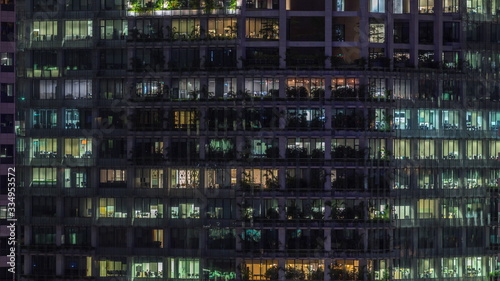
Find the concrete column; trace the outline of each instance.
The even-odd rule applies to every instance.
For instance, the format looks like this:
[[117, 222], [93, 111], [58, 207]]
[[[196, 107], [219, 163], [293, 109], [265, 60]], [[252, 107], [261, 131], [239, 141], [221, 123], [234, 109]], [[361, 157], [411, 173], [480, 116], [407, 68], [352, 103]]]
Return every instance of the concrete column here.
[[329, 57], [325, 60], [325, 68], [327, 69], [331, 69], [331, 61], [330, 59], [332, 55], [332, 25], [333, 17], [332, 19], [333, 6], [333, 2], [335, 1], [326, 0], [325, 3], [325, 51], [325, 56]]
[[[279, 0], [279, 4], [280, 8], [279, 13], [279, 54], [280, 58], [279, 67], [281, 69], [285, 69], [286, 67], [286, 49], [287, 21], [287, 12], [285, 8], [283, 7], [286, 7], [286, 0]], [[282, 88], [280, 83], [280, 89]]]

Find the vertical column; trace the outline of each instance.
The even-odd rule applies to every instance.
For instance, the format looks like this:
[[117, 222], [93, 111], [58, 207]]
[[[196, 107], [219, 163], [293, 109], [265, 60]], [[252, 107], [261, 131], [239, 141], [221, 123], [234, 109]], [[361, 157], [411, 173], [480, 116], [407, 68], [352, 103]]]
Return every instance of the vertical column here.
[[327, 69], [331, 69], [331, 60], [328, 58], [331, 58], [332, 54], [332, 24], [333, 18], [332, 20], [333, 2], [335, 1], [329, 0], [325, 0], [325, 14], [324, 12], [325, 18], [325, 48], [324, 52], [327, 59], [325, 62], [325, 68]]
[[359, 0], [360, 8], [360, 23], [359, 21], [360, 36], [359, 41], [360, 39], [360, 55], [362, 58], [366, 58], [368, 61], [369, 52], [368, 54], [369, 44], [369, 20], [368, 1], [370, 0]]
[[410, 49], [410, 62], [416, 67], [418, 67], [418, 12], [419, 14], [418, 7], [418, 1], [410, 1], [410, 20], [409, 33], [410, 39], [409, 37]]
[[[279, 7], [280, 5], [279, 14], [279, 54], [280, 58], [279, 67], [281, 69], [285, 69], [286, 67], [286, 63], [285, 58], [286, 60], [287, 34], [287, 17], [286, 4], [286, 0], [279, 0]], [[282, 88], [280, 83], [280, 98], [282, 90], [284, 93], [284, 87], [281, 91]]]

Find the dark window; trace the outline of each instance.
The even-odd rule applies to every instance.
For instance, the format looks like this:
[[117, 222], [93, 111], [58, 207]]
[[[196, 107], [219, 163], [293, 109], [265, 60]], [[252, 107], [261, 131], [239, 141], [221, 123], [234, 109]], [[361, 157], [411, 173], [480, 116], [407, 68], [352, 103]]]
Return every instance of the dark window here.
[[444, 22], [443, 25], [443, 42], [446, 43], [459, 42], [460, 38], [460, 22]]
[[[293, 41], [324, 41], [325, 29], [325, 22], [323, 17], [293, 17], [288, 20], [288, 34], [287, 39]], [[310, 27], [314, 26], [314, 28]]]
[[100, 68], [103, 69], [126, 69], [127, 67], [127, 55], [126, 50], [118, 49], [112, 49], [110, 50], [104, 50], [101, 52], [100, 59]]
[[105, 139], [101, 141], [100, 148], [100, 157], [103, 158], [124, 158], [126, 155], [126, 140], [122, 139]]
[[236, 67], [236, 52], [234, 48], [209, 48], [207, 55], [206, 63], [206, 67]]
[[66, 10], [69, 11], [86, 11], [91, 9], [91, 5], [92, 1], [88, 0], [66, 0]]
[[472, 42], [479, 42], [481, 38], [482, 28], [482, 27], [480, 24], [476, 23], [467, 23], [466, 30], [466, 37], [467, 41]]
[[[14, 115], [12, 114], [0, 114], [0, 133], [14, 133]], [[1, 151], [2, 153], [4, 152], [2, 151]]]
[[65, 227], [64, 230], [64, 238], [62, 242], [63, 245], [86, 246], [90, 246], [91, 235], [90, 228], [86, 227], [79, 227], [73, 226], [71, 227]]
[[34, 51], [33, 54], [33, 69], [36, 70], [44, 70], [52, 68], [57, 66], [57, 53], [54, 51]]
[[33, 11], [38, 12], [52, 12], [56, 10], [57, 4], [57, 0], [34, 0], [33, 3]]
[[32, 216], [37, 217], [54, 217], [56, 214], [56, 204], [55, 199], [56, 198], [52, 197], [40, 196], [42, 197], [33, 197], [32, 200]]
[[199, 53], [199, 49], [189, 48], [184, 48], [182, 49], [172, 49], [171, 52], [170, 60], [168, 64], [169, 69], [175, 70], [190, 69], [198, 69], [200, 65]]
[[84, 276], [88, 276], [85, 274], [89, 273], [87, 270], [87, 266], [90, 267], [90, 264], [86, 264], [88, 263], [87, 258], [86, 256], [65, 256], [64, 259], [64, 275], [67, 276], [77, 276], [81, 277]]
[[3, 103], [10, 103], [14, 102], [14, 84], [10, 83], [4, 83], [0, 84], [0, 93], [1, 91], [0, 101]]
[[127, 241], [126, 232], [127, 234], [126, 228], [115, 227], [101, 227], [98, 231], [98, 246], [103, 247], [126, 247]]
[[54, 227], [46, 226], [34, 226], [32, 230], [32, 240], [31, 242], [35, 245], [55, 245], [55, 240], [56, 232]]
[[14, 41], [15, 39], [14, 27], [14, 23], [12, 22], [2, 22], [1, 25], [1, 41]]
[[33, 256], [32, 257], [32, 274], [34, 275], [55, 276], [56, 268], [56, 261], [55, 256], [45, 255], [35, 255]]
[[0, 145], [0, 164], [13, 164], [14, 162], [14, 147], [15, 146], [6, 144], [7, 145]]
[[171, 248], [178, 249], [199, 249], [199, 233], [201, 232], [195, 229], [187, 228], [173, 228], [171, 231], [171, 237], [170, 242]]
[[410, 32], [409, 31], [409, 23], [407, 22], [395, 22], [394, 25], [394, 43], [409, 43]]
[[434, 35], [434, 31], [433, 22], [419, 22], [419, 44], [432, 44], [434, 40], [433, 41]]
[[91, 55], [91, 53], [87, 50], [69, 50], [64, 52], [64, 68], [68, 70], [88, 70], [92, 69], [92, 59], [90, 59]]

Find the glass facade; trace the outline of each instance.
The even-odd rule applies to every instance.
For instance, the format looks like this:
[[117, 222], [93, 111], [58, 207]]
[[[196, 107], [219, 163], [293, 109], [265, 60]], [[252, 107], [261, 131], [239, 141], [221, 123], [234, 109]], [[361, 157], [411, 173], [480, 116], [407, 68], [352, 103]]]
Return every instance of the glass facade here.
[[[234, 280], [495, 280], [500, 274], [498, 258], [499, 241], [500, 115], [498, 1], [464, 0], [326, 0], [312, 1], [292, 0], [80, 1], [18, 0], [18, 28], [1, 21], [1, 41], [10, 42], [9, 34], [17, 31], [18, 51], [0, 46], [1, 105], [17, 103], [17, 111], [0, 109], [0, 134], [17, 135], [17, 149], [0, 137], [0, 166], [16, 159], [18, 187], [22, 187], [23, 209], [20, 279], [25, 280], [50, 280], [72, 278], [111, 280], [229, 281]], [[6, 205], [0, 198], [0, 218], [7, 218]], [[13, 77], [15, 64], [18, 84], [4, 77]]]

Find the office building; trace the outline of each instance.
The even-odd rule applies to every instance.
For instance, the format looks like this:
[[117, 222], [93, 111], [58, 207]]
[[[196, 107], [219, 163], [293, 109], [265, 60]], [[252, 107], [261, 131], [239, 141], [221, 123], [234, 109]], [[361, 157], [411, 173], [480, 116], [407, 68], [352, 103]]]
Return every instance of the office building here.
[[[7, 263], [10, 258], [6, 256], [11, 254], [10, 249], [13, 245], [9, 245], [10, 229], [6, 228], [8, 224], [7, 219], [11, 219], [15, 215], [8, 211], [8, 207], [11, 207], [8, 195], [9, 183], [11, 189], [15, 184], [14, 148], [15, 142], [15, 126], [14, 122], [15, 118], [14, 94], [15, 74], [14, 70], [15, 44], [15, 20], [14, 1], [2, 0], [0, 3], [0, 257], [0, 280], [12, 280], [12, 274], [8, 271], [10, 267]], [[11, 196], [10, 200], [15, 200], [15, 196]]]
[[500, 174], [499, 1], [493, 0], [236, 0], [157, 0], [88, 0], [25, 0], [18, 2], [17, 99], [19, 134], [17, 144], [18, 184], [23, 187], [23, 244], [20, 251], [23, 267], [18, 280], [64, 280], [72, 278], [100, 280], [493, 280], [500, 274], [498, 267], [499, 231], [498, 181]]

